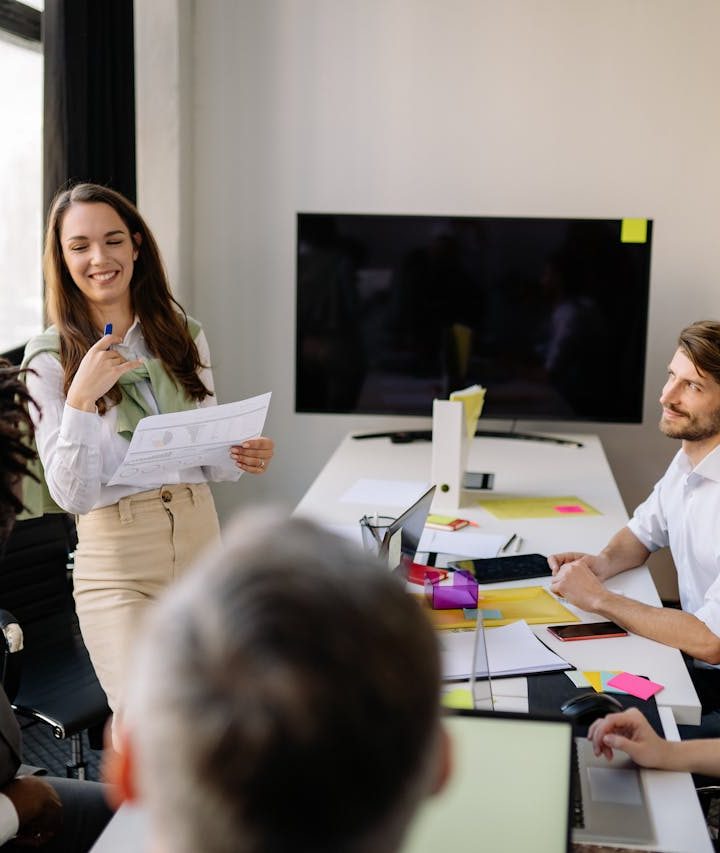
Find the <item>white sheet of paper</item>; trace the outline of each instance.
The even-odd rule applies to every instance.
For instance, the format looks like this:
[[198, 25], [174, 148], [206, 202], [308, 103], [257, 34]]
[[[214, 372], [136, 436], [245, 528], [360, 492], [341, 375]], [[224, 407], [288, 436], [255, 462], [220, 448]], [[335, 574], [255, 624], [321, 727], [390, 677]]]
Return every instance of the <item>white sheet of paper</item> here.
[[506, 543], [508, 538], [506, 534], [483, 533], [472, 527], [468, 527], [457, 531], [441, 531], [431, 528], [425, 528], [421, 537], [418, 550], [422, 552], [439, 552], [458, 556], [478, 558], [493, 557], [497, 555], [500, 548]]
[[[542, 644], [537, 638], [524, 620], [519, 620], [508, 625], [484, 630], [489, 666], [491, 675], [506, 675], [558, 670], [569, 668], [570, 664]], [[474, 630], [460, 631], [443, 630], [438, 632], [441, 653], [443, 677], [447, 679], [460, 679], [469, 677], [472, 663], [475, 635]]]
[[568, 671], [565, 674], [573, 683], [577, 688], [590, 688], [591, 686], [589, 681], [584, 675], [582, 671], [576, 670]]
[[360, 478], [339, 498], [342, 503], [356, 503], [368, 505], [372, 508], [386, 506], [397, 506], [405, 509], [411, 506], [428, 490], [429, 486], [428, 482], [418, 481], [392, 480]]
[[161, 484], [167, 474], [175, 474], [180, 469], [202, 466], [218, 466], [232, 470], [235, 466], [229, 456], [230, 447], [261, 435], [272, 394], [268, 393], [241, 401], [175, 413], [150, 416], [142, 419], [136, 427], [125, 458], [107, 485], [135, 484], [138, 475], [152, 475]]

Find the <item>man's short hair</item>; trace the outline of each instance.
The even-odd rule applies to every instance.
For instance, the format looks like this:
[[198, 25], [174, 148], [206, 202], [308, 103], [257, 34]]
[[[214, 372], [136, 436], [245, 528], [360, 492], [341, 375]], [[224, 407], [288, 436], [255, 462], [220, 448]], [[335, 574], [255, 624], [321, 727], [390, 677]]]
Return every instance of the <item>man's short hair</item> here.
[[679, 335], [678, 344], [693, 364], [699, 373], [710, 376], [720, 385], [720, 322], [706, 320], [695, 322], [683, 329]]
[[224, 546], [171, 589], [150, 618], [133, 677], [125, 719], [137, 771], [138, 791], [163, 842], [176, 851], [275, 853], [281, 851], [388, 851], [397, 849], [407, 823], [434, 780], [439, 740], [439, 660], [435, 636], [425, 614], [397, 579], [351, 544], [305, 520], [258, 513], [244, 517], [226, 538]]

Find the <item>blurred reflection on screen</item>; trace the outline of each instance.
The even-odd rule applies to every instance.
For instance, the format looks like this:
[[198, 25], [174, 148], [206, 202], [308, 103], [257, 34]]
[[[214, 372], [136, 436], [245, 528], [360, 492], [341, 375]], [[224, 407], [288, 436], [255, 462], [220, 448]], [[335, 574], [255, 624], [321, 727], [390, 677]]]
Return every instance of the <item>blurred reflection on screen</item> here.
[[652, 223], [645, 243], [621, 242], [621, 220], [586, 220], [325, 214], [298, 214], [296, 410], [306, 412], [431, 415], [433, 399], [475, 382], [488, 388], [484, 417], [497, 418], [641, 422], [642, 410]]

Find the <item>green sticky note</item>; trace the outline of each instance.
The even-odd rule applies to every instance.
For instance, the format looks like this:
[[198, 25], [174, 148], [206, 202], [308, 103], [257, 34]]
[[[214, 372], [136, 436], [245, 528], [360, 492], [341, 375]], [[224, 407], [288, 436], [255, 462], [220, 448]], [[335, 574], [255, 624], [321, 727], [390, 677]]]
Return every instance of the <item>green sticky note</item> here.
[[647, 243], [647, 219], [628, 218], [622, 220], [621, 229], [621, 242], [626, 243]]
[[570, 671], [565, 671], [565, 675], [571, 680], [576, 687], [580, 688], [591, 687], [590, 683], [587, 679], [582, 672], [574, 670]]

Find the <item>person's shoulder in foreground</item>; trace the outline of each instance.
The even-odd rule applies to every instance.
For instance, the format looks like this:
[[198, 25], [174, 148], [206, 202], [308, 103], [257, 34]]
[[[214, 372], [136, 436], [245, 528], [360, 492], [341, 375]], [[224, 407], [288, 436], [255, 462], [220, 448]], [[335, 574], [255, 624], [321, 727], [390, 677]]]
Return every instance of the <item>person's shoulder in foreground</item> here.
[[246, 853], [294, 850], [388, 852], [398, 850], [411, 816], [424, 797], [440, 789], [448, 772], [448, 744], [440, 722], [438, 649], [428, 620], [397, 579], [352, 545], [309, 522], [266, 511], [242, 517], [220, 548], [168, 593], [152, 616], [139, 653], [124, 722], [123, 747], [109, 773], [120, 782], [120, 794], [139, 801], [147, 808], [154, 843], [164, 850]]

